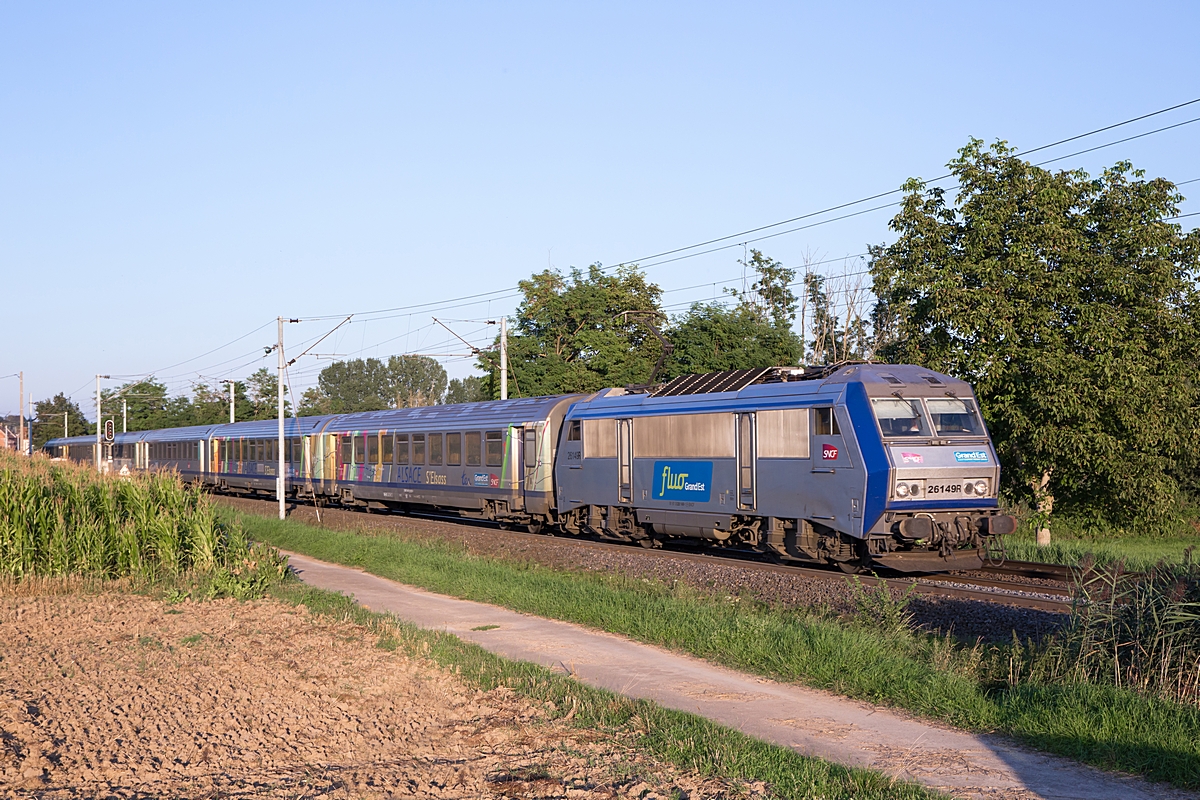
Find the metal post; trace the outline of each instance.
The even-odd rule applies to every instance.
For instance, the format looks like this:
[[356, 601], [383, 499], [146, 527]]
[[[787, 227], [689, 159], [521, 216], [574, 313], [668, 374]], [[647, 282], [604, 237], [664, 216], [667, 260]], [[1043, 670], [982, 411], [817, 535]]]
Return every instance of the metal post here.
[[32, 457], [33, 451], [32, 441], [33, 437], [32, 428], [34, 419], [33, 406], [33, 396], [31, 392], [28, 397], [29, 430], [28, 443], [28, 455]]
[[69, 438], [69, 411], [64, 412], [64, 438]]
[[500, 385], [501, 391], [500, 400], [508, 400], [507, 375], [507, 339], [506, 318], [501, 316], [500, 325]]
[[123, 428], [122, 432], [127, 434], [127, 402], [126, 398], [122, 398], [122, 408], [123, 424]]
[[100, 385], [101, 375], [96, 374], [96, 392], [95, 397], [96, 419], [95, 465], [98, 472], [101, 472], [101, 429], [102, 425], [101, 418], [102, 406]]
[[230, 424], [235, 423], [235, 387], [236, 381], [231, 380], [227, 382], [229, 386], [229, 404]]
[[17, 447], [18, 452], [24, 452], [24, 411], [23, 413], [24, 397], [23, 370], [19, 374], [19, 383], [20, 383], [18, 400], [19, 424]]
[[278, 444], [277, 481], [278, 511], [280, 521], [286, 518], [285, 507], [285, 446], [283, 376], [285, 365], [283, 338], [283, 319], [280, 315], [278, 319], [278, 334], [277, 349], [278, 353], [277, 376], [277, 387]]

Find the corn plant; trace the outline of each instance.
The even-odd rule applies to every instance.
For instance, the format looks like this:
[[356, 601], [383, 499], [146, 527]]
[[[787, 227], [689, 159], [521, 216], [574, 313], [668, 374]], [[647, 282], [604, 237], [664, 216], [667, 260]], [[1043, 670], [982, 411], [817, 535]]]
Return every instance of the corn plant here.
[[[174, 472], [143, 473], [125, 477], [100, 475], [88, 467], [36, 457], [26, 458], [0, 452], [0, 575], [20, 579], [37, 576], [85, 575], [106, 578], [132, 577], [144, 579], [185, 574], [208, 574], [221, 580], [217, 584], [250, 582], [255, 588], [282, 575], [282, 562], [253, 552], [240, 526], [220, 517], [210, 499], [198, 489], [183, 484]], [[263, 575], [258, 574], [258, 564], [270, 566]], [[230, 594], [245, 595], [245, 589]]]

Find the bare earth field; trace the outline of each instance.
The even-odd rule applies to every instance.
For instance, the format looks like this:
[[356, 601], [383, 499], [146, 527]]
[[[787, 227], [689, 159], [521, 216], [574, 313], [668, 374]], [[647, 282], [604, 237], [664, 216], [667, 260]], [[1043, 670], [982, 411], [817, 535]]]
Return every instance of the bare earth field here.
[[358, 625], [334, 621], [276, 601], [165, 604], [142, 596], [119, 593], [29, 593], [29, 587], [0, 594], [0, 795], [11, 797], [65, 798], [100, 797], [537, 797], [740, 797], [760, 795], [763, 786], [730, 786], [648, 760], [632, 747], [633, 734], [582, 731], [556, 720], [504, 689], [480, 693], [433, 664], [378, 647], [376, 637]]

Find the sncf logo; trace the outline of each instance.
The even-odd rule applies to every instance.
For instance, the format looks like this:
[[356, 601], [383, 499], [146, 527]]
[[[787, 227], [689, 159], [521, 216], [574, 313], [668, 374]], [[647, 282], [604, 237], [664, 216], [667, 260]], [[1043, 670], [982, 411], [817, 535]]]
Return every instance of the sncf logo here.
[[822, 458], [825, 460], [836, 460], [838, 457], [838, 448], [830, 444], [822, 444]]

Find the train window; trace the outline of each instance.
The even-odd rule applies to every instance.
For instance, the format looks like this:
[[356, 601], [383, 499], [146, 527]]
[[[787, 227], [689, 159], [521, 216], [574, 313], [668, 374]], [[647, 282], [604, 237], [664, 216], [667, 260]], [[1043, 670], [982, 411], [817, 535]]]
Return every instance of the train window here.
[[427, 436], [428, 462], [429, 465], [438, 466], [442, 465], [443, 453], [443, 435], [439, 433], [432, 433]]
[[465, 434], [466, 448], [466, 464], [469, 466], [481, 466], [482, 462], [482, 457], [481, 434], [478, 432], [469, 432]]
[[485, 436], [486, 444], [486, 466], [502, 466], [504, 455], [503, 431], [487, 431]]
[[571, 420], [568, 426], [567, 437], [567, 441], [581, 441], [582, 437], [581, 424], [579, 420]]
[[448, 433], [446, 436], [446, 464], [449, 466], [457, 466], [461, 465], [461, 433]]
[[425, 438], [424, 434], [411, 434], [411, 456], [412, 464], [417, 465], [425, 464]]
[[919, 401], [896, 398], [877, 398], [872, 400], [873, 409], [884, 437], [912, 437], [929, 436]]
[[381, 435], [381, 460], [383, 464], [389, 465], [393, 463], [394, 455], [394, 437], [389, 433]]
[[757, 413], [757, 432], [758, 454], [760, 458], [810, 458], [809, 429], [809, 415], [807, 409], [783, 409], [781, 410], [764, 410]]
[[267, 441], [268, 446], [267, 449], [267, 456], [266, 460], [273, 463], [278, 463], [279, 459], [278, 445], [279, 445], [278, 439], [272, 439]]
[[984, 436], [984, 430], [975, 408], [973, 401], [953, 398], [927, 399], [925, 403], [938, 436]]
[[838, 423], [833, 408], [814, 408], [814, 434], [818, 436], [825, 436], [840, 435]]
[[395, 437], [395, 454], [396, 458], [395, 463], [401, 465], [405, 465], [409, 464], [409, 438], [407, 434], [397, 434]]
[[380, 446], [379, 444], [380, 438], [378, 434], [367, 434], [367, 463], [374, 465], [380, 463]]
[[341, 455], [341, 462], [344, 464], [352, 464], [354, 458], [353, 437], [349, 435], [342, 437], [340, 445]]
[[[634, 456], [640, 458], [693, 458], [734, 457], [735, 438], [734, 415], [727, 413], [713, 414], [676, 414], [639, 418], [636, 423], [636, 433], [634, 439]], [[589, 448], [588, 456], [595, 456], [594, 452]]]
[[616, 425], [613, 419], [583, 420], [584, 453], [587, 458], [616, 458]]

